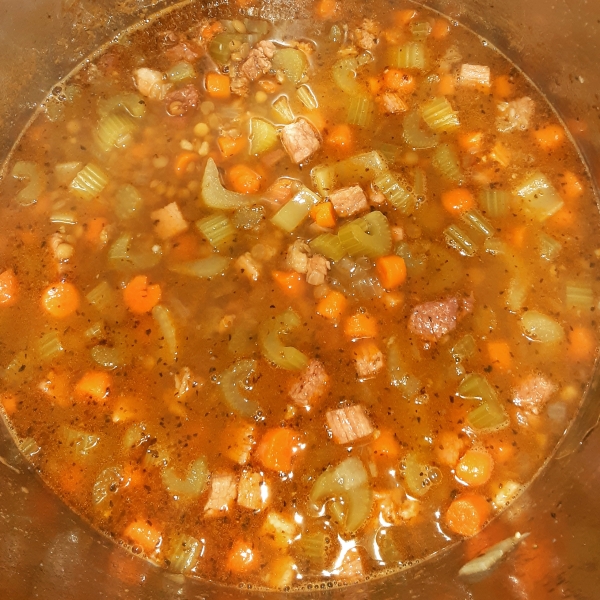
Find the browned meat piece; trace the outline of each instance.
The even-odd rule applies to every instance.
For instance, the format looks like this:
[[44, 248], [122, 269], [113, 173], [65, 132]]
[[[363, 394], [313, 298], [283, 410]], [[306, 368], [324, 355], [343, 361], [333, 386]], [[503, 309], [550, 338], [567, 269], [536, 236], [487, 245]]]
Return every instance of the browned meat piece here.
[[200, 94], [197, 88], [193, 84], [189, 84], [185, 86], [172, 91], [167, 94], [165, 100], [168, 114], [172, 116], [183, 116], [198, 106], [200, 97]]
[[528, 129], [535, 110], [535, 103], [530, 97], [525, 97], [509, 102], [502, 102], [497, 105], [498, 115], [496, 121], [496, 126], [499, 131], [504, 133], [518, 130], [523, 131]]
[[469, 297], [465, 298], [460, 301], [457, 298], [454, 297], [439, 301], [426, 302], [415, 307], [409, 319], [409, 330], [429, 341], [437, 341], [446, 334], [455, 329], [458, 320], [467, 313], [471, 312], [473, 307], [473, 299]]
[[269, 489], [268, 485], [260, 473], [249, 471], [245, 471], [241, 474], [238, 489], [238, 494], [237, 501], [239, 506], [252, 510], [259, 510], [265, 507], [268, 501], [269, 495]]
[[462, 64], [461, 67], [458, 81], [460, 85], [469, 87], [482, 86], [486, 87], [490, 85], [490, 67], [483, 65]]
[[331, 267], [330, 262], [323, 256], [319, 255], [315, 255], [309, 258], [306, 276], [306, 280], [308, 284], [316, 286], [324, 284], [328, 272]]
[[319, 133], [312, 124], [305, 119], [301, 118], [282, 128], [280, 135], [283, 146], [293, 162], [299, 164], [306, 160], [319, 150], [321, 143]]
[[533, 374], [524, 379], [514, 388], [512, 402], [517, 406], [522, 407], [526, 410], [534, 414], [538, 414], [545, 405], [556, 390], [556, 385], [541, 374]]
[[316, 401], [324, 395], [329, 383], [329, 377], [320, 361], [313, 360], [302, 374], [299, 379], [291, 388], [289, 392], [290, 397], [297, 405], [305, 407], [314, 405]]
[[347, 407], [335, 410], [331, 410], [326, 413], [326, 419], [334, 441], [339, 444], [347, 444], [371, 435], [374, 429], [362, 406], [357, 405]]
[[308, 244], [303, 239], [297, 239], [288, 249], [286, 260], [287, 266], [298, 273], [303, 274], [307, 273], [309, 266], [309, 258], [312, 253]]
[[348, 217], [367, 210], [369, 207], [365, 193], [359, 185], [343, 188], [334, 191], [330, 194], [329, 199], [333, 205], [335, 212], [342, 217]]
[[353, 351], [353, 355], [357, 374], [360, 379], [365, 379], [374, 377], [384, 366], [384, 359], [383, 354], [379, 349], [374, 342], [366, 341], [357, 345]]
[[211, 486], [208, 500], [204, 508], [206, 516], [218, 516], [227, 512], [231, 509], [232, 505], [236, 498], [237, 494], [237, 487], [235, 475], [229, 472], [212, 475]]
[[232, 73], [231, 76], [230, 87], [231, 93], [243, 97], [249, 94], [249, 80], [244, 76], [238, 74]]
[[354, 34], [354, 40], [356, 45], [360, 48], [366, 50], [372, 50], [378, 42], [378, 37], [380, 32], [377, 24], [373, 21], [369, 19], [365, 19], [359, 28], [355, 29]]
[[165, 56], [170, 62], [175, 63], [183, 61], [191, 63], [197, 61], [200, 56], [198, 51], [199, 49], [188, 42], [184, 42], [182, 41], [164, 51]]
[[273, 42], [264, 40], [259, 42], [255, 48], [251, 50], [246, 60], [240, 68], [239, 74], [250, 81], [254, 81], [269, 72], [272, 66], [272, 61], [276, 48]]
[[385, 92], [378, 97], [378, 100], [384, 112], [388, 114], [397, 114], [405, 112], [408, 110], [408, 106], [399, 94], [394, 92]]

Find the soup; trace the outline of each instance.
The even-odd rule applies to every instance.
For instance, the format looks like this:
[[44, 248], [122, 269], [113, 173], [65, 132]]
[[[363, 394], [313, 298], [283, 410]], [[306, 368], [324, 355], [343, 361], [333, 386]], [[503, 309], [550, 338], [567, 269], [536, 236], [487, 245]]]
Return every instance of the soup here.
[[431, 12], [381, 7], [379, 14], [345, 15], [334, 1], [315, 3], [315, 23], [270, 23], [236, 14], [221, 20], [203, 18], [192, 7], [124, 36], [58, 87], [15, 147], [1, 183], [3, 242], [0, 260], [2, 407], [21, 449], [51, 487], [98, 530], [170, 571], [230, 584], [286, 590], [352, 582], [404, 568], [461, 538], [475, 535], [522, 491], [546, 460], [576, 412], [596, 357], [596, 203], [584, 167], [555, 115], [524, 75], [479, 38]]

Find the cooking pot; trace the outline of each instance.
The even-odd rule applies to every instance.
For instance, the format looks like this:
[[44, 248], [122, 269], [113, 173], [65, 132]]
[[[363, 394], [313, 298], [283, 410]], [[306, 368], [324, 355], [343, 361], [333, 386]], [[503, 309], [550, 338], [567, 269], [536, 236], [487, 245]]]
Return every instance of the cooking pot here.
[[[477, 537], [457, 544], [426, 561], [389, 576], [342, 588], [326, 586], [317, 592], [299, 592], [295, 597], [314, 597], [382, 599], [403, 598], [447, 600], [482, 599], [488, 600], [576, 598], [589, 599], [600, 598], [600, 469], [596, 466], [600, 450], [600, 432], [596, 427], [600, 413], [597, 372], [578, 415], [557, 450], [524, 494]], [[210, 599], [277, 598], [280, 594], [228, 588], [173, 575], [134, 556], [90, 528], [49, 491], [17, 451], [4, 425], [0, 425], [0, 595], [13, 600], [40, 598], [51, 600], [122, 598], [150, 600], [168, 598]], [[600, 2], [584, 0], [502, 0], [428, 0], [422, 4], [440, 11], [482, 35], [515, 62], [538, 85], [563, 118], [596, 181], [600, 176], [600, 71], [596, 66], [600, 50]], [[0, 165], [19, 133], [52, 86], [94, 50], [126, 27], [161, 10], [169, 10], [177, 3], [167, 0], [0, 0]], [[518, 531], [531, 533], [498, 567], [474, 580], [458, 576], [459, 568], [474, 555]], [[248, 9], [251, 16], [290, 18], [306, 16], [302, 0], [271, 0]], [[218, 15], [228, 10], [226, 0], [198, 0], [196, 9]]]

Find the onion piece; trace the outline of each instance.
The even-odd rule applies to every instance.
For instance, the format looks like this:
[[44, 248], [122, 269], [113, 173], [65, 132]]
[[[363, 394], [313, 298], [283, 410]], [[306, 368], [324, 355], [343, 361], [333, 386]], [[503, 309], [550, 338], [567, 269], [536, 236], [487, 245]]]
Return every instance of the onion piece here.
[[169, 310], [165, 307], [161, 305], [157, 305], [152, 310], [152, 315], [159, 326], [168, 351], [170, 360], [175, 363], [178, 352], [177, 336], [174, 322]]
[[180, 478], [172, 468], [166, 468], [162, 474], [162, 480], [168, 492], [177, 496], [182, 496], [189, 499], [198, 497], [206, 488], [208, 482], [209, 474], [206, 459], [201, 456], [192, 463], [185, 478]]
[[201, 198], [205, 205], [211, 208], [225, 210], [233, 210], [252, 205], [257, 202], [258, 198], [252, 195], [238, 193], [225, 189], [221, 182], [219, 171], [214, 159], [209, 158], [207, 162], [202, 182], [201, 193]]
[[467, 576], [479, 574], [488, 571], [498, 564], [500, 560], [510, 552], [523, 540], [529, 536], [529, 533], [520, 534], [518, 531], [514, 536], [508, 538], [488, 548], [482, 555], [475, 558], [466, 563], [459, 571], [459, 576]]
[[19, 161], [15, 163], [11, 172], [13, 178], [27, 182], [26, 186], [17, 194], [16, 201], [22, 206], [28, 206], [36, 203], [44, 190], [45, 186], [40, 168], [35, 163], [27, 161]]

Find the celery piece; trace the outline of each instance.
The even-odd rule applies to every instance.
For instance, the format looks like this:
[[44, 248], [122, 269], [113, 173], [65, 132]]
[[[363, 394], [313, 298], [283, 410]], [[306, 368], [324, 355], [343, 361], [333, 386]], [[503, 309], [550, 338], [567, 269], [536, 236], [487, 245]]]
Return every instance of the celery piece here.
[[460, 339], [451, 349], [450, 352], [456, 362], [462, 362], [474, 355], [477, 349], [476, 342], [471, 334], [467, 334]]
[[441, 132], [454, 130], [460, 126], [460, 122], [457, 111], [456, 113], [446, 97], [436, 97], [421, 106], [421, 115], [426, 124], [433, 130], [437, 132]]
[[163, 341], [168, 353], [168, 357], [171, 362], [175, 362], [177, 358], [178, 348], [177, 338], [175, 324], [170, 312], [167, 308], [159, 304], [152, 309], [152, 316], [158, 325], [162, 336], [161, 340]]
[[174, 469], [170, 467], [163, 470], [162, 475], [162, 482], [166, 489], [170, 494], [178, 496], [179, 500], [194, 499], [201, 495], [208, 485], [209, 473], [206, 459], [202, 456], [194, 461], [190, 466], [186, 475], [184, 478], [180, 478]]
[[315, 253], [320, 254], [335, 262], [340, 260], [347, 254], [341, 244], [338, 236], [330, 233], [323, 233], [309, 243], [311, 250]]
[[86, 296], [86, 298], [90, 304], [100, 312], [105, 311], [114, 305], [116, 300], [115, 292], [108, 282], [102, 281], [91, 290]]
[[441, 474], [438, 468], [427, 465], [419, 462], [414, 453], [410, 452], [406, 456], [402, 462], [403, 472], [404, 479], [409, 492], [412, 496], [422, 497], [430, 490], [431, 486], [437, 483], [441, 480]]
[[554, 318], [534, 310], [530, 310], [521, 315], [520, 324], [522, 329], [527, 338], [533, 341], [544, 343], [554, 343], [562, 341], [565, 337], [565, 333], [563, 328]]
[[476, 209], [472, 209], [463, 213], [461, 216], [462, 221], [470, 227], [473, 232], [482, 237], [487, 238], [492, 237], [494, 233], [494, 230], [490, 222]]
[[98, 341], [106, 339], [105, 330], [105, 325], [103, 321], [99, 321], [92, 324], [89, 328], [85, 330], [84, 334], [85, 338], [89, 341]]
[[447, 144], [441, 144], [435, 149], [432, 160], [432, 163], [437, 170], [445, 177], [451, 181], [457, 183], [461, 183], [463, 180], [463, 174], [456, 153], [452, 147]]
[[186, 61], [181, 61], [172, 66], [167, 72], [167, 78], [171, 81], [177, 83], [192, 80], [196, 78], [197, 74], [195, 69], [193, 65]]
[[384, 195], [389, 202], [404, 215], [409, 215], [413, 211], [415, 204], [414, 196], [403, 186], [393, 174], [388, 171], [380, 175], [374, 179], [373, 183]]
[[84, 200], [91, 200], [99, 196], [108, 184], [109, 180], [108, 175], [99, 167], [90, 162], [78, 173], [69, 186], [71, 191], [80, 198]]
[[86, 456], [97, 446], [100, 441], [100, 436], [72, 428], [67, 426], [63, 426], [62, 431], [62, 437], [64, 441], [64, 446], [72, 449], [77, 455]]
[[594, 294], [591, 286], [578, 282], [570, 281], [566, 284], [565, 296], [567, 308], [573, 308], [590, 309], [595, 305]]
[[124, 366], [124, 361], [122, 353], [119, 349], [102, 344], [94, 346], [91, 350], [91, 357], [94, 362], [108, 370], [112, 370]]
[[511, 200], [511, 194], [507, 191], [492, 189], [485, 189], [480, 193], [479, 200], [479, 204], [481, 209], [486, 216], [492, 218], [500, 218], [505, 216], [509, 213]]
[[303, 533], [298, 541], [295, 542], [294, 547], [299, 549], [300, 553], [298, 556], [307, 560], [312, 567], [323, 568], [327, 559], [327, 555], [330, 544], [324, 531], [318, 531], [313, 533]]
[[129, 253], [133, 235], [125, 233], [120, 235], [110, 247], [108, 253], [108, 260], [113, 268], [124, 264], [130, 262], [130, 258]]
[[259, 118], [250, 118], [250, 155], [257, 155], [262, 154], [272, 149], [279, 142], [279, 136], [275, 126], [267, 121]]
[[419, 204], [423, 202], [427, 199], [427, 177], [424, 169], [418, 167], [413, 170], [414, 175], [413, 186], [413, 194], [417, 203]]
[[290, 308], [285, 312], [262, 323], [259, 329], [259, 341], [263, 354], [267, 360], [279, 367], [286, 370], [293, 370], [297, 371], [305, 369], [309, 363], [308, 358], [300, 351], [296, 348], [291, 346], [285, 346], [282, 341], [281, 337], [300, 327], [302, 322], [298, 314]]
[[305, 75], [309, 65], [307, 56], [304, 52], [298, 49], [286, 47], [275, 51], [272, 61], [273, 68], [278, 71], [282, 71], [290, 82], [295, 85], [299, 85], [302, 81]]
[[405, 117], [403, 121], [403, 139], [408, 145], [415, 149], [423, 149], [432, 148], [436, 146], [438, 142], [438, 136], [434, 133], [428, 133], [422, 130], [420, 125], [421, 117], [417, 110], [411, 110]]
[[18, 192], [16, 196], [17, 203], [22, 206], [28, 206], [36, 203], [43, 192], [45, 188], [45, 182], [43, 178], [42, 173], [39, 167], [36, 163], [28, 161], [16, 161], [11, 172], [12, 177], [20, 181], [27, 181], [25, 187]]
[[138, 214], [143, 204], [143, 200], [138, 190], [132, 185], [126, 184], [121, 186], [116, 190], [114, 198], [114, 212], [118, 219], [125, 220], [132, 218]]
[[414, 38], [418, 40], [423, 40], [431, 34], [432, 28], [431, 24], [427, 22], [421, 22], [417, 21], [415, 22], [411, 22], [410, 27], [411, 32]]
[[530, 285], [528, 280], [524, 277], [522, 273], [518, 272], [516, 276], [511, 280], [505, 294], [505, 302], [508, 308], [513, 312], [517, 312], [521, 310], [525, 304], [531, 286]]
[[210, 216], [197, 221], [196, 226], [202, 234], [214, 248], [218, 249], [231, 244], [235, 237], [236, 231], [228, 217], [223, 214], [219, 214]]
[[383, 143], [379, 146], [379, 150], [387, 162], [393, 164], [397, 162], [399, 155], [401, 151], [401, 147], [395, 144]]
[[367, 92], [365, 86], [356, 79], [356, 72], [360, 66], [359, 62], [356, 57], [344, 57], [336, 62], [333, 67], [333, 81], [341, 90], [350, 96], [364, 96]]
[[353, 257], [360, 256], [366, 256], [370, 258], [376, 258], [390, 253], [392, 246], [391, 232], [387, 218], [379, 211], [374, 211], [364, 216], [354, 220], [341, 226], [338, 232], [338, 236], [341, 244], [347, 254]]
[[375, 108], [374, 102], [367, 96], [359, 95], [351, 98], [348, 107], [348, 111], [347, 122], [352, 125], [363, 127], [367, 127], [371, 124], [373, 115]]
[[282, 95], [275, 100], [272, 105], [272, 110], [276, 115], [282, 123], [287, 124], [294, 122], [295, 118], [294, 114], [291, 108], [288, 97], [284, 95]]
[[413, 251], [407, 242], [401, 242], [396, 247], [395, 254], [402, 257], [404, 259], [409, 275], [414, 276], [422, 275], [427, 267], [428, 260], [428, 256], [421, 252], [413, 252]]
[[459, 252], [462, 256], [474, 257], [477, 251], [477, 246], [473, 240], [459, 227], [455, 225], [450, 225], [444, 230], [443, 234], [447, 244]]
[[542, 222], [557, 212], [564, 206], [564, 202], [559, 194], [549, 181], [546, 176], [539, 172], [535, 172], [529, 176], [514, 190], [514, 194], [521, 200], [522, 206], [530, 215]]
[[22, 350], [16, 354], [8, 365], [2, 370], [1, 375], [3, 380], [8, 380], [13, 386], [15, 383], [22, 384], [24, 380], [29, 379], [32, 369], [28, 368], [30, 364], [32, 353]]
[[258, 228], [262, 224], [265, 219], [265, 211], [264, 207], [260, 205], [242, 208], [236, 211], [233, 216], [232, 221], [233, 224], [236, 229], [240, 229], [249, 230]]
[[318, 195], [307, 188], [304, 187], [290, 200], [271, 218], [271, 222], [283, 230], [289, 233], [293, 232], [309, 214], [313, 206], [319, 203], [321, 199]]
[[219, 65], [225, 65], [230, 61], [231, 53], [232, 53], [231, 46], [232, 42], [240, 45], [246, 41], [248, 37], [242, 34], [223, 32], [215, 36], [210, 43], [208, 48], [211, 58]]
[[20, 451], [26, 458], [31, 460], [32, 458], [41, 452], [41, 448], [37, 442], [31, 437], [27, 437], [20, 441], [19, 446]]
[[40, 361], [45, 362], [50, 361], [57, 357], [64, 352], [64, 348], [61, 342], [57, 331], [49, 331], [41, 336], [37, 343], [37, 351]]
[[509, 252], [509, 249], [507, 245], [504, 241], [493, 238], [489, 238], [484, 241], [484, 250], [488, 253], [494, 255], [502, 255], [507, 256]]
[[175, 273], [192, 277], [196, 277], [202, 279], [210, 279], [224, 274], [230, 264], [231, 259], [223, 256], [214, 255], [207, 258], [194, 260], [186, 262], [174, 264], [169, 267], [169, 270]]
[[311, 178], [314, 186], [322, 197], [326, 197], [335, 189], [337, 178], [335, 169], [335, 165], [318, 165], [311, 170]]
[[84, 165], [78, 161], [71, 161], [69, 162], [64, 162], [56, 164], [54, 168], [54, 175], [57, 183], [61, 186], [68, 186], [77, 173], [78, 173]]
[[318, 108], [319, 104], [317, 99], [314, 93], [311, 88], [307, 85], [302, 85], [297, 91], [296, 93], [299, 100], [308, 110], [314, 110]]
[[333, 165], [335, 174], [338, 180], [341, 185], [354, 185], [369, 182], [382, 173], [388, 170], [388, 166], [382, 154], [377, 151], [371, 151], [366, 153], [362, 153], [340, 161]]
[[257, 368], [257, 360], [243, 359], [238, 361], [225, 370], [221, 376], [219, 382], [227, 405], [236, 413], [244, 417], [251, 418], [260, 411], [260, 407], [257, 402], [248, 398], [244, 392], [252, 389], [253, 382], [252, 380]]
[[101, 118], [98, 123], [94, 134], [94, 138], [98, 146], [102, 151], [107, 152], [115, 148], [124, 148], [131, 144], [133, 139], [132, 135], [138, 127], [135, 122], [130, 116], [123, 113], [113, 113]]
[[468, 413], [467, 418], [468, 424], [474, 429], [481, 433], [495, 431], [506, 427], [509, 423], [508, 417], [504, 411], [485, 402]]
[[130, 93], [126, 94], [120, 94], [107, 99], [103, 99], [98, 102], [98, 113], [100, 117], [105, 117], [112, 113], [116, 112], [120, 109], [126, 111], [131, 117], [140, 118], [144, 116], [146, 111], [146, 104], [144, 98], [140, 95], [136, 93]]
[[391, 47], [389, 53], [389, 62], [390, 66], [401, 69], [406, 69], [410, 68], [420, 70], [425, 70], [427, 66], [426, 52], [424, 44], [418, 41], [410, 42], [398, 47]]
[[50, 216], [50, 222], [52, 223], [68, 225], [76, 225], [78, 221], [76, 214], [70, 211], [64, 211], [60, 212], [54, 213]]
[[253, 204], [257, 201], [257, 197], [252, 195], [233, 192], [224, 188], [221, 182], [218, 168], [213, 158], [209, 158], [206, 165], [201, 188], [200, 195], [205, 205], [211, 208], [219, 210], [235, 210]]
[[168, 550], [166, 557], [169, 563], [168, 570], [172, 572], [181, 574], [186, 573], [194, 567], [204, 548], [204, 544], [194, 537], [180, 533], [168, 546]]
[[471, 373], [464, 378], [459, 385], [459, 386], [456, 394], [462, 398], [476, 400], [493, 404], [498, 403], [498, 398], [495, 390], [484, 376], [476, 373]]
[[390, 385], [399, 389], [400, 393], [405, 400], [410, 400], [419, 394], [422, 387], [420, 380], [408, 371], [401, 356], [400, 351], [396, 343], [390, 343], [388, 349], [388, 355], [387, 366]]
[[562, 250], [562, 246], [560, 242], [543, 232], [538, 235], [538, 246], [540, 257], [548, 261], [552, 261], [556, 259]]

